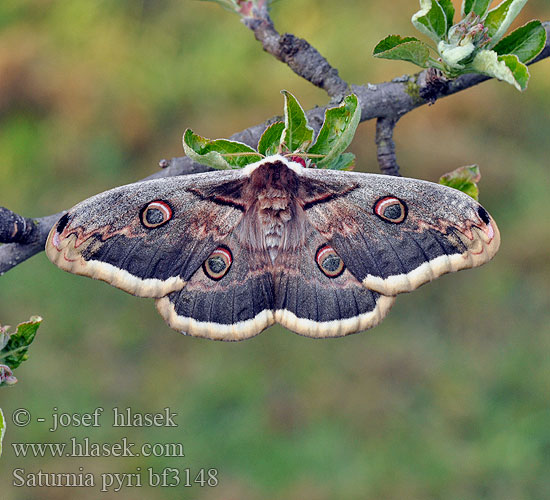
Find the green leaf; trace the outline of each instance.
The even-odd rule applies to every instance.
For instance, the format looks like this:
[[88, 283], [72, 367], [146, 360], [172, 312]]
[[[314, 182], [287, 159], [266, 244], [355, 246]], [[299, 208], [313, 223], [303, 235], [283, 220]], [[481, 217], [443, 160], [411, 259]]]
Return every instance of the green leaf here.
[[505, 0], [495, 8], [489, 11], [483, 22], [488, 31], [488, 35], [491, 39], [491, 41], [487, 48], [492, 48], [504, 35], [515, 18], [527, 2], [527, 0]]
[[540, 21], [534, 20], [517, 29], [500, 41], [493, 49], [498, 55], [515, 54], [522, 63], [528, 62], [539, 54], [546, 44], [546, 30]]
[[451, 0], [438, 0], [444, 12], [447, 23], [446, 24], [446, 33], [450, 29], [453, 24], [455, 12], [454, 6]]
[[2, 410], [0, 407], [0, 457], [2, 453], [2, 444], [5, 433], [6, 427], [6, 423], [4, 415]]
[[34, 338], [42, 320], [43, 319], [37, 316], [32, 316], [28, 322], [24, 322], [18, 325], [16, 331], [11, 334], [8, 341], [0, 352], [0, 361], [11, 369], [17, 368], [21, 363], [27, 359], [27, 353], [29, 345], [33, 342]]
[[438, 42], [445, 37], [447, 30], [447, 19], [442, 5], [436, 0], [420, 0], [421, 10], [414, 14], [411, 21], [417, 29], [437, 42]]
[[482, 19], [484, 17], [488, 10], [492, 0], [464, 0], [462, 4], [462, 16], [463, 18], [472, 11]]
[[352, 153], [342, 153], [330, 163], [321, 167], [324, 168], [334, 170], [352, 170], [355, 165], [355, 155]]
[[270, 156], [278, 153], [281, 142], [282, 136], [285, 126], [284, 122], [279, 121], [272, 124], [265, 130], [260, 139], [258, 145], [258, 152], [265, 156]]
[[471, 68], [475, 71], [498, 79], [514, 85], [519, 90], [525, 90], [529, 77], [529, 72], [526, 66], [520, 61], [516, 55], [511, 54], [499, 56], [494, 50], [481, 50], [476, 55], [472, 63]]
[[245, 144], [239, 142], [222, 139], [213, 140], [202, 137], [194, 133], [191, 129], [187, 129], [184, 134], [183, 139], [183, 145], [186, 155], [193, 160], [205, 165], [218, 169], [242, 168], [251, 163], [258, 161], [262, 158], [254, 149]]
[[352, 94], [344, 98], [340, 106], [326, 110], [323, 125], [314, 144], [307, 153], [325, 155], [323, 159], [317, 160], [313, 159], [319, 168], [333, 168], [328, 166], [334, 164], [338, 159], [352, 141], [361, 118], [361, 109], [356, 95]]
[[481, 178], [479, 167], [476, 165], [466, 166], [460, 167], [440, 177], [439, 182], [440, 184], [457, 189], [467, 194], [477, 201], [479, 197], [479, 190], [477, 184]]
[[471, 56], [475, 49], [474, 43], [470, 42], [464, 45], [459, 45], [449, 44], [443, 41], [438, 44], [438, 51], [443, 61], [451, 68], [460, 70], [464, 68], [464, 64], [459, 63]]
[[281, 142], [286, 148], [288, 153], [306, 151], [309, 147], [313, 139], [314, 130], [308, 125], [308, 121], [304, 111], [294, 96], [286, 90], [281, 91], [285, 98], [284, 112], [285, 120], [285, 127], [281, 138]]
[[527, 87], [530, 76], [529, 70], [526, 65], [522, 63], [516, 55], [512, 54], [508, 54], [497, 57], [500, 62], [504, 62], [513, 75], [515, 81], [519, 86], [520, 90], [524, 91]]
[[412, 37], [402, 37], [398, 35], [390, 35], [378, 43], [374, 49], [373, 54], [376, 57], [397, 60], [403, 60], [411, 62], [419, 66], [424, 68], [428, 67], [429, 54], [429, 50], [428, 46], [416, 38]]

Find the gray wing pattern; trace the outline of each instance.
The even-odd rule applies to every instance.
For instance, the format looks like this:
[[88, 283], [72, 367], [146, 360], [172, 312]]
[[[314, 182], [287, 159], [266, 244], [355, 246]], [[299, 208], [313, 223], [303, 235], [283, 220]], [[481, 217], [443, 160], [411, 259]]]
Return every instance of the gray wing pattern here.
[[[48, 257], [62, 269], [106, 281], [135, 295], [151, 297], [161, 297], [172, 291], [181, 289], [217, 245], [226, 238], [242, 218], [242, 211], [239, 207], [222, 205], [198, 198], [194, 191], [197, 186], [206, 188], [212, 184], [219, 184], [225, 178], [230, 181], [241, 174], [237, 171], [228, 171], [146, 181], [120, 187], [97, 195], [78, 204], [65, 215], [51, 231], [46, 246]], [[142, 222], [142, 212], [147, 205], [159, 199], [169, 205], [172, 212], [170, 220], [158, 227], [146, 227]]]
[[[341, 256], [350, 272], [369, 288], [385, 295], [393, 295], [410, 291], [444, 273], [480, 265], [491, 259], [498, 249], [500, 239], [497, 226], [484, 208], [469, 196], [457, 190], [425, 181], [372, 174], [331, 172], [310, 169], [302, 171], [303, 180], [322, 178], [330, 188], [331, 182], [337, 187], [345, 180], [355, 183], [357, 187], [350, 192], [323, 203], [315, 203], [305, 209], [308, 219]], [[405, 218], [398, 223], [384, 219], [374, 213], [378, 202], [386, 198], [397, 198], [405, 206]]]

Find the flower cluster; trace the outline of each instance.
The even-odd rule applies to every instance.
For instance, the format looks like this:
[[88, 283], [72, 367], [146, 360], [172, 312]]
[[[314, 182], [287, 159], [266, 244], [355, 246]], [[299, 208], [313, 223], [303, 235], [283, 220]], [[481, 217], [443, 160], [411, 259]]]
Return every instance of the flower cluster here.
[[531, 21], [504, 37], [506, 32], [528, 0], [504, 0], [493, 9], [489, 9], [491, 2], [487, 0], [462, 0], [462, 19], [454, 25], [455, 10], [451, 0], [420, 0], [421, 9], [414, 14], [411, 21], [416, 28], [435, 42], [435, 46], [423, 42], [414, 37], [388, 36], [375, 47], [374, 55], [381, 58], [406, 60], [424, 68], [432, 67], [441, 71], [450, 79], [466, 73], [481, 73], [507, 82], [513, 85], [519, 90], [525, 90], [529, 79], [529, 74], [526, 63], [536, 57], [544, 47], [546, 42], [546, 32], [541, 22], [537, 20]]

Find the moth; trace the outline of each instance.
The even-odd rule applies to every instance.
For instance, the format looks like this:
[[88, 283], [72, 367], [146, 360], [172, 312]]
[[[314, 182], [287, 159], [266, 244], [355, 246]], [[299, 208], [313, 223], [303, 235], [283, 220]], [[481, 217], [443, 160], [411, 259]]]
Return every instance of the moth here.
[[89, 198], [68, 211], [50, 231], [45, 250], [51, 261], [66, 271], [99, 279], [139, 297], [155, 297], [157, 308], [171, 328], [193, 336], [232, 341], [250, 338], [275, 323], [307, 337], [338, 337], [375, 327], [389, 312], [397, 294], [409, 292], [443, 274], [481, 265], [491, 259], [498, 250], [500, 239], [497, 226], [483, 206], [458, 190], [421, 180], [373, 174], [309, 168], [278, 154], [242, 168], [145, 181], [119, 187]]

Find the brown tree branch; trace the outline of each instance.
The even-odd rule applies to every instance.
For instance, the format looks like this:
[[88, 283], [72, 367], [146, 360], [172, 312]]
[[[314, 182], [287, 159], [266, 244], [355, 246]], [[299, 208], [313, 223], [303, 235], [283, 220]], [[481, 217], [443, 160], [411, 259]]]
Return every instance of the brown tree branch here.
[[261, 42], [264, 50], [289, 66], [295, 73], [328, 93], [334, 100], [339, 102], [349, 91], [349, 85], [341, 79], [338, 73], [318, 51], [305, 40], [288, 33], [281, 35], [277, 32], [269, 15], [267, 5], [252, 9], [251, 15], [242, 17], [243, 23], [254, 32], [256, 39]]
[[[358, 96], [361, 109], [361, 121], [380, 118], [381, 135], [387, 137], [389, 124], [398, 120], [403, 115], [425, 104], [431, 104], [440, 98], [454, 94], [479, 84], [489, 79], [487, 76], [475, 74], [463, 75], [454, 80], [435, 85], [429, 69], [415, 75], [408, 75], [376, 85], [369, 84], [360, 86], [354, 85], [351, 90]], [[9, 243], [0, 246], [0, 275], [43, 249], [49, 230], [64, 212], [32, 220], [35, 227], [27, 243]], [[192, 162], [188, 157], [180, 157], [161, 161], [161, 169], [143, 180], [208, 171], [212, 169]], [[266, 127], [278, 118], [273, 118], [261, 124], [256, 125], [233, 135], [232, 139], [241, 141], [253, 147], [257, 146], [258, 141]], [[322, 124], [326, 107], [317, 107], [307, 112], [308, 120], [317, 133]], [[534, 64], [550, 56], [550, 21], [544, 24], [548, 36], [545, 48], [530, 64]], [[9, 228], [9, 220], [17, 220], [18, 215], [8, 210], [8, 223], [1, 223]], [[392, 165], [397, 166], [393, 151], [394, 160], [388, 159]], [[385, 149], [388, 155], [391, 151], [391, 147]]]
[[12, 220], [21, 218], [27, 220], [27, 227], [31, 230], [24, 230], [19, 233], [19, 238], [17, 242], [7, 243], [0, 245], [0, 275], [11, 269], [32, 256], [44, 250], [45, 243], [49, 232], [52, 227], [63, 214], [63, 212], [36, 219], [32, 219], [24, 218], [4, 208], [1, 214]]
[[396, 176], [400, 175], [395, 153], [395, 144], [393, 140], [393, 132], [398, 119], [391, 117], [378, 117], [376, 125], [376, 137], [375, 141], [377, 146], [377, 156], [380, 169], [383, 174]]
[[34, 229], [34, 225], [32, 219], [26, 218], [19, 215], [4, 207], [0, 207], [0, 243], [12, 243], [21, 242], [26, 243]]

